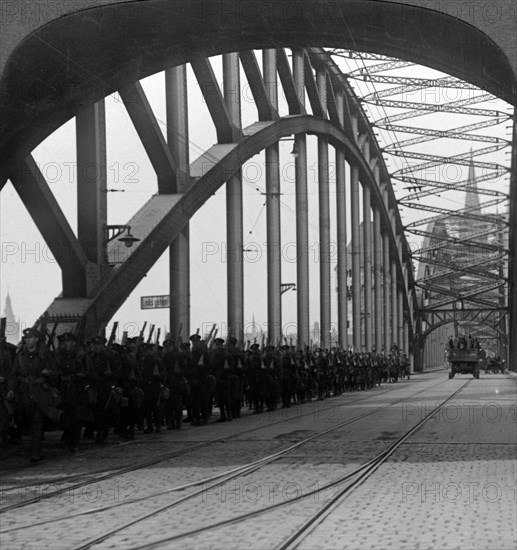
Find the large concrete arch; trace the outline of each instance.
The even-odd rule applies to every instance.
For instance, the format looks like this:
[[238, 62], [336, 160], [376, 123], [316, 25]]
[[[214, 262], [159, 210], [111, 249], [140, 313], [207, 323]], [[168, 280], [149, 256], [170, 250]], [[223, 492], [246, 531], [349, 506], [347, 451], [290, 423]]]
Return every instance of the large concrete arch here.
[[462, 11], [442, 1], [407, 0], [402, 2], [363, 0], [336, 0], [332, 2], [313, 0], [262, 2], [246, 0], [168, 0], [124, 1], [78, 0], [58, 3], [51, 9], [44, 3], [27, 0], [23, 2], [2, 3], [0, 77], [0, 110], [2, 117], [0, 132], [0, 153], [4, 159], [17, 152], [23, 157], [55, 129], [75, 114], [80, 105], [86, 101], [95, 101], [120, 88], [126, 82], [133, 82], [166, 67], [224, 52], [275, 46], [337, 46], [392, 55], [434, 67], [474, 83], [515, 104], [516, 100], [517, 48], [515, 33], [515, 8], [511, 0], [496, 0], [488, 11], [473, 0], [460, 3], [473, 9]]

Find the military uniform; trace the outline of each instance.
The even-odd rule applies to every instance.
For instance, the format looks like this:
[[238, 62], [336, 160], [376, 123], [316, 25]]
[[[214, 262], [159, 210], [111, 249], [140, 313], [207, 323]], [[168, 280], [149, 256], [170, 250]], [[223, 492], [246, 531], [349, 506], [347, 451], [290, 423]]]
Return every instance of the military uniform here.
[[55, 383], [55, 374], [52, 358], [47, 348], [39, 343], [39, 331], [32, 329], [25, 329], [23, 333], [24, 341], [36, 341], [35, 346], [25, 344], [16, 355], [13, 367], [8, 379], [8, 397], [15, 395], [18, 401], [18, 421], [20, 430], [27, 429], [31, 430], [31, 461], [35, 462], [42, 459], [42, 441], [44, 430], [44, 420], [48, 419], [60, 423], [62, 411], [58, 409], [59, 396]]
[[87, 362], [85, 351], [76, 347], [76, 337], [70, 333], [66, 333], [61, 338], [62, 344], [56, 351], [56, 365], [59, 378], [59, 385], [64, 413], [64, 427], [63, 440], [72, 453], [77, 450], [83, 425], [93, 420], [93, 415], [90, 405], [87, 387], [88, 383]]

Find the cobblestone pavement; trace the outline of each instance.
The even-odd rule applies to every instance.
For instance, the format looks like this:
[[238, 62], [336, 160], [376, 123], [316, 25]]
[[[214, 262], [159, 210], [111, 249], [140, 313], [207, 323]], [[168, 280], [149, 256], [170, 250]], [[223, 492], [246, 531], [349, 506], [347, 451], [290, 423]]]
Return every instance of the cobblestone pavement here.
[[[202, 491], [190, 500], [125, 528], [93, 548], [137, 548], [153, 541], [165, 541], [157, 548], [273, 549], [329, 500], [335, 490], [323, 488], [329, 483], [381, 452], [469, 379], [461, 376], [449, 381], [444, 372], [412, 377], [411, 381], [375, 390], [309, 403], [269, 415], [248, 415], [239, 421], [155, 435], [132, 445], [105, 448], [95, 453], [59, 460], [63, 474], [74, 473], [74, 461], [81, 473], [109, 468], [114, 470], [132, 459], [136, 461], [211, 440], [211, 445], [199, 447], [177, 457], [2, 514], [0, 521], [0, 547], [11, 549], [75, 548], [116, 526], [122, 526], [198, 490]], [[395, 453], [376, 473], [350, 495], [301, 543], [301, 548], [344, 548], [357, 549], [390, 548], [483, 548], [496, 550], [516, 547], [516, 502], [516, 379], [500, 375], [482, 377], [472, 382]], [[161, 495], [156, 493], [208, 477], [266, 456], [331, 427], [336, 428], [246, 476], [239, 476], [213, 488], [207, 484]], [[2, 507], [42, 490], [34, 485], [59, 474], [59, 466], [49, 461], [13, 474], [2, 482]], [[206, 526], [276, 504], [283, 505], [246, 521], [203, 531]], [[410, 399], [339, 428], [340, 423], [406, 397]], [[112, 505], [102, 512], [80, 515], [56, 522], [40, 524], [51, 519]], [[169, 539], [193, 531], [189, 538]]]

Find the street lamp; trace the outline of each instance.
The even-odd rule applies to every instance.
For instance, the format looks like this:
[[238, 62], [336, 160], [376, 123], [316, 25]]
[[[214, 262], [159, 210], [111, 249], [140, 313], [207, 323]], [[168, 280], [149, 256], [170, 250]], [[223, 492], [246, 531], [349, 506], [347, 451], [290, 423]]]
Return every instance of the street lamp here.
[[106, 238], [106, 242], [110, 242], [118, 237], [118, 241], [124, 243], [127, 248], [132, 247], [134, 243], [140, 241], [140, 239], [131, 234], [131, 225], [105, 225]]

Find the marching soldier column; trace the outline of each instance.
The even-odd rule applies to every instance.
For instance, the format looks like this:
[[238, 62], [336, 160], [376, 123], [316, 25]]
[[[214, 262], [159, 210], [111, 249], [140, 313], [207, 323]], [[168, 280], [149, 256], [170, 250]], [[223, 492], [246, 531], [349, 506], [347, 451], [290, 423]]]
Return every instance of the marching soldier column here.
[[114, 330], [109, 340], [100, 335], [87, 342], [68, 332], [55, 338], [43, 328], [26, 328], [19, 346], [8, 345], [0, 335], [0, 433], [4, 444], [15, 444], [30, 435], [30, 461], [37, 462], [43, 459], [42, 443], [45, 430], [62, 430], [62, 445], [75, 453], [83, 439], [92, 439], [97, 444], [107, 443], [110, 433], [127, 440], [133, 440], [137, 431], [147, 434], [164, 430], [179, 430], [186, 421], [197, 427], [212, 421], [225, 422], [240, 419], [243, 409], [258, 414], [310, 401], [368, 389], [409, 375], [409, 360], [394, 343], [389, 352], [357, 352], [339, 347], [332, 348], [300, 349], [287, 343], [275, 346], [248, 342], [245, 346], [231, 335], [227, 341], [216, 336], [215, 326], [205, 341], [197, 332], [186, 343], [166, 337], [162, 344], [143, 341], [143, 333], [120, 344], [114, 342]]

